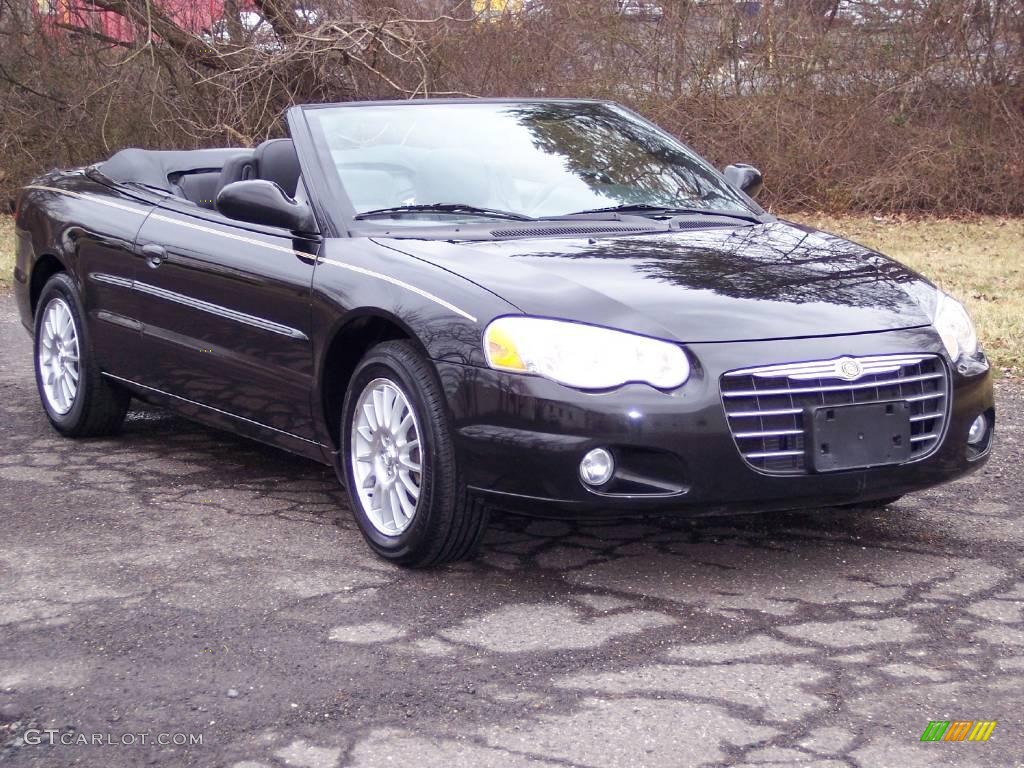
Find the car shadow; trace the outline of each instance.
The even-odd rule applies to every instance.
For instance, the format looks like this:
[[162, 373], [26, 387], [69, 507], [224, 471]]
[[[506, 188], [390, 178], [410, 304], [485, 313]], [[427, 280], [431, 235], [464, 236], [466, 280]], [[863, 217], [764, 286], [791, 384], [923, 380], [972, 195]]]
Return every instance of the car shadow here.
[[[655, 553], [670, 547], [737, 541], [770, 548], [798, 542], [832, 541], [879, 542], [894, 536], [893, 519], [907, 521], [908, 507], [901, 502], [900, 508], [868, 509], [829, 508], [702, 517], [676, 515], [607, 517], [599, 520], [547, 519], [494, 510], [481, 552], [510, 563], [513, 557], [527, 564], [536, 559], [553, 566], [562, 555], [569, 564], [585, 551], [611, 556], [628, 544], [631, 551]], [[137, 456], [141, 452], [158, 461], [186, 458], [201, 463], [206, 470], [194, 479], [210, 478], [218, 487], [240, 484], [253, 491], [263, 488], [284, 492], [300, 488], [306, 495], [322, 494], [337, 505], [335, 513], [324, 509], [322, 504], [309, 520], [355, 529], [350, 517], [347, 493], [339, 486], [332, 468], [250, 439], [194, 423], [157, 407], [135, 403], [126, 420], [123, 432], [114, 440]], [[294, 512], [294, 503], [289, 503], [288, 512]]]

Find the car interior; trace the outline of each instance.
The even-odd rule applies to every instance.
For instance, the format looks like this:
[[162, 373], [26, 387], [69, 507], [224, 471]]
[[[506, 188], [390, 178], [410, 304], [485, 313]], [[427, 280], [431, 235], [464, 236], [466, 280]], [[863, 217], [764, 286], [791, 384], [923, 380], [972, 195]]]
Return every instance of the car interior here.
[[[497, 161], [483, 168], [473, 154], [450, 148], [443, 150], [394, 145], [332, 150], [332, 159], [357, 212], [410, 204], [437, 202], [461, 202], [485, 207], [533, 211], [540, 207], [560, 211], [571, 210], [572, 202], [558, 200], [560, 189], [553, 190], [546, 175], [524, 167], [498, 169]], [[148, 188], [208, 210], [216, 210], [216, 197], [223, 187], [237, 181], [260, 179], [276, 182], [289, 197], [295, 197], [301, 170], [291, 138], [266, 140], [253, 149], [225, 148], [176, 151], [130, 148], [119, 151], [96, 168], [112, 181]], [[504, 190], [493, 181], [498, 174], [510, 182]]]
[[108, 160], [98, 165], [98, 170], [112, 180], [124, 184], [134, 184], [169, 194], [205, 209], [214, 210], [217, 194], [225, 185], [238, 181], [254, 179], [263, 179], [277, 183], [289, 197], [296, 195], [300, 169], [293, 143], [289, 138], [267, 140], [253, 149], [207, 149], [188, 151], [147, 150], [132, 148], [119, 151]]
[[444, 203], [462, 203], [488, 208], [520, 211], [533, 215], [550, 215], [573, 210], [581, 188], [586, 189], [585, 181], [573, 180], [568, 187], [553, 182], [547, 168], [525, 165], [520, 158], [481, 158], [479, 154], [451, 147], [419, 147], [406, 144], [388, 144], [379, 146], [334, 148], [330, 151], [335, 167], [356, 211], [363, 212], [411, 204]]

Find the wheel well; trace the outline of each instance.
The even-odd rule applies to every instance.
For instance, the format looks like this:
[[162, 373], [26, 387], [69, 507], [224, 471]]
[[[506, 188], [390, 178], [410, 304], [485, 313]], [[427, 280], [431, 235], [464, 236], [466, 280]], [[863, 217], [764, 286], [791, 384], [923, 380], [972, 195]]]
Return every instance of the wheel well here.
[[32, 270], [30, 282], [30, 308], [34, 316], [39, 297], [47, 281], [55, 274], [65, 270], [64, 266], [54, 255], [44, 254], [37, 259]]
[[321, 388], [324, 416], [328, 430], [335, 448], [340, 447], [340, 428], [343, 400], [353, 373], [359, 362], [372, 347], [384, 341], [412, 338], [405, 329], [389, 319], [378, 316], [364, 316], [351, 321], [338, 330], [327, 349], [321, 380]]

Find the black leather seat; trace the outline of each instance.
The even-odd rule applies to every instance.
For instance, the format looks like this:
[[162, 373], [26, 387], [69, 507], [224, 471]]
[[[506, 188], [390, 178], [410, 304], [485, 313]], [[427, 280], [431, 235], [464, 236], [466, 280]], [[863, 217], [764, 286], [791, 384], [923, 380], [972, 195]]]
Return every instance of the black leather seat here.
[[214, 195], [214, 200], [221, 189], [228, 184], [240, 181], [253, 179], [257, 178], [255, 153], [250, 151], [227, 160], [223, 165]]
[[284, 138], [270, 140], [263, 142], [254, 150], [257, 178], [271, 181], [277, 183], [289, 197], [295, 197], [300, 171], [299, 164], [292, 140]]
[[215, 171], [208, 172], [197, 172], [180, 175], [175, 183], [177, 188], [175, 192], [203, 208], [213, 209], [216, 192], [219, 188], [219, 173]]
[[276, 182], [288, 196], [295, 197], [300, 170], [296, 153], [291, 139], [272, 139], [262, 143], [249, 153], [239, 157], [232, 158], [225, 163], [221, 172], [216, 191], [217, 193], [228, 184], [243, 180], [260, 179]]

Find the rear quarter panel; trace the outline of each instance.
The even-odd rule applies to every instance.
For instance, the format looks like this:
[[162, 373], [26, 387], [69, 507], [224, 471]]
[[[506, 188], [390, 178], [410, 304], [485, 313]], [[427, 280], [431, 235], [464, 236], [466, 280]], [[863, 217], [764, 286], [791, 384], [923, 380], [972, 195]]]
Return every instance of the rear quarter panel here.
[[[135, 237], [153, 206], [144, 200], [127, 195], [90, 178], [81, 170], [52, 172], [34, 180], [21, 191], [16, 220], [16, 242], [15, 293], [22, 322], [31, 332], [35, 299], [49, 270], [40, 265], [56, 259], [76, 284], [85, 310], [95, 352], [101, 367], [107, 370], [122, 370], [132, 348], [136, 346], [137, 329], [132, 324], [134, 312], [130, 287], [134, 269], [132, 253]], [[101, 316], [119, 318], [124, 322], [99, 321]]]

